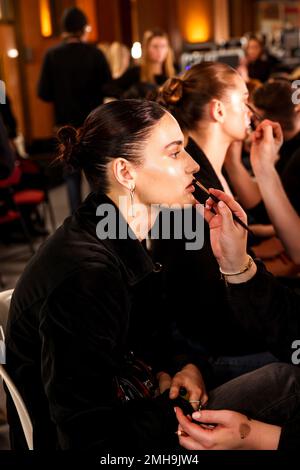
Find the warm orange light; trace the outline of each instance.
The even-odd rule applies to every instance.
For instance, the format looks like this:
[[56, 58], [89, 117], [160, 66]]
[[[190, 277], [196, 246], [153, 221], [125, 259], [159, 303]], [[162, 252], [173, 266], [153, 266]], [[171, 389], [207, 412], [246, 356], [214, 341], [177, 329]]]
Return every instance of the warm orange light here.
[[185, 37], [187, 41], [192, 43], [195, 42], [204, 42], [210, 40], [210, 25], [207, 21], [207, 18], [203, 17], [202, 15], [198, 15], [193, 12], [195, 14], [190, 15], [186, 18], [185, 27]]
[[213, 2], [210, 0], [177, 0], [177, 6], [178, 20], [181, 34], [184, 40], [192, 43], [209, 41], [213, 36]]
[[43, 37], [48, 37], [52, 36], [52, 28], [51, 11], [50, 0], [40, 0], [40, 17], [41, 33]]

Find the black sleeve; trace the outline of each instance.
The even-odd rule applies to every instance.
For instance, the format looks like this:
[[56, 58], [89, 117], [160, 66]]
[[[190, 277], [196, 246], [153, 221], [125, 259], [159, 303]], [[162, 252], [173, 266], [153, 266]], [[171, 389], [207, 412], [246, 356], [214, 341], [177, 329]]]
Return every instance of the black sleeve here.
[[13, 151], [10, 146], [8, 136], [2, 119], [0, 115], [0, 179], [7, 178], [12, 171], [14, 166], [15, 156]]
[[294, 153], [289, 161], [286, 166], [281, 176], [282, 183], [288, 197], [291, 203], [300, 216], [300, 194], [299, 190], [300, 182], [300, 149]]
[[139, 82], [140, 82], [140, 67], [132, 67], [125, 71], [123, 75], [117, 79], [112, 80], [111, 82], [106, 84], [104, 88], [104, 92], [105, 96], [110, 97], [121, 98], [122, 94], [132, 86]]
[[101, 83], [101, 90], [103, 94], [103, 88], [106, 84], [110, 82], [112, 78], [110, 68], [106, 59], [104, 55], [100, 50], [96, 49], [97, 57], [96, 65], [95, 76], [99, 78], [99, 83]]
[[54, 71], [51, 63], [51, 55], [49, 51], [45, 56], [43, 62], [40, 76], [37, 89], [38, 97], [47, 102], [51, 102], [54, 100], [53, 81], [53, 75]]
[[270, 350], [280, 359], [290, 362], [293, 351], [292, 346], [293, 341], [300, 337], [300, 296], [290, 290], [279, 282], [269, 273], [265, 269], [262, 263], [257, 262], [258, 268], [256, 275], [246, 283], [238, 284], [228, 284], [228, 294], [230, 302], [236, 318], [248, 332], [252, 334], [253, 338], [263, 341]]
[[116, 397], [113, 380], [119, 366], [117, 358], [128, 322], [127, 314], [124, 308], [126, 297], [120, 276], [109, 267], [89, 269], [74, 275], [53, 292], [47, 303], [41, 319], [40, 332], [42, 344], [42, 379], [49, 402], [51, 417], [56, 426], [59, 444], [62, 449], [93, 449], [98, 451], [119, 450], [129, 451], [155, 447], [160, 448], [167, 438], [174, 439], [176, 427], [176, 422], [173, 406], [165, 396], [150, 400], [132, 400], [122, 405]]

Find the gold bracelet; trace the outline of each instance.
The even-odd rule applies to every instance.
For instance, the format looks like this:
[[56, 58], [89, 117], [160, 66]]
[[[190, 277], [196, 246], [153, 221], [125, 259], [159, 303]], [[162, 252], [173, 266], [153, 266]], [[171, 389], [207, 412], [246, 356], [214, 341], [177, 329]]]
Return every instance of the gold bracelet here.
[[248, 256], [248, 261], [247, 263], [241, 271], [235, 273], [231, 273], [223, 272], [220, 267], [219, 269], [222, 276], [235, 276], [240, 275], [244, 273], [249, 270], [254, 262], [253, 258], [249, 255]]

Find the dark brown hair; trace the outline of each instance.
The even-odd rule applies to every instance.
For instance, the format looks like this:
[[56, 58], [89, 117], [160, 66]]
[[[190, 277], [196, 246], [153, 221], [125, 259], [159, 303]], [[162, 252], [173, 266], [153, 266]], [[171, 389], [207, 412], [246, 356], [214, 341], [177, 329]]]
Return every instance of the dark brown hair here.
[[253, 102], [255, 106], [264, 112], [264, 117], [274, 121], [279, 122], [283, 130], [288, 131], [292, 131], [294, 128], [295, 108], [292, 99], [293, 90], [289, 82], [281, 80], [277, 80], [265, 83], [264, 85], [256, 90], [253, 95]]
[[114, 101], [100, 106], [90, 113], [86, 119], [81, 129], [77, 130], [70, 126], [64, 126], [58, 132], [59, 149], [58, 159], [66, 163], [69, 169], [82, 169], [93, 189], [102, 192], [107, 192], [108, 188], [107, 173], [107, 165], [113, 158], [122, 157], [137, 165], [142, 162], [142, 152], [145, 142], [156, 123], [162, 118], [166, 111], [156, 103], [143, 100], [124, 100], [120, 101]]
[[228, 90], [236, 87], [232, 79], [238, 74], [234, 69], [223, 63], [209, 62], [203, 62], [193, 66], [180, 77], [171, 78], [160, 88], [157, 98], [157, 102], [167, 108], [177, 120], [180, 126], [183, 131], [194, 130], [197, 126], [198, 122], [203, 119], [206, 105], [214, 98], [221, 99], [225, 97]]

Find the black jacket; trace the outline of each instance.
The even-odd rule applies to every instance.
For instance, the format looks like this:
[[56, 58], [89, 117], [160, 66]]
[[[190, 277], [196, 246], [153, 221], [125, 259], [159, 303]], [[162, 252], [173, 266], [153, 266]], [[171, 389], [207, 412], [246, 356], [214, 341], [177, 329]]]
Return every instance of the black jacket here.
[[[117, 399], [113, 377], [121, 375], [124, 364], [124, 356], [130, 349], [157, 369], [174, 368], [169, 355], [170, 345], [163, 333], [165, 321], [157, 304], [152, 308], [154, 297], [146, 281], [154, 275], [152, 262], [137, 239], [98, 240], [96, 233], [96, 225], [100, 219], [96, 215], [96, 210], [100, 203], [112, 203], [106, 196], [91, 194], [73, 217], [68, 218], [56, 232], [40, 249], [26, 268], [14, 292], [7, 329], [7, 368], [27, 404], [33, 423], [35, 448], [94, 449], [98, 451], [123, 450], [159, 449], [171, 445], [175, 440], [176, 421], [172, 403], [165, 395], [153, 400], [129, 401], [125, 406]], [[13, 406], [9, 401], [8, 410], [14, 448], [20, 448], [23, 440]]]
[[102, 52], [95, 47], [89, 44], [81, 42], [63, 42], [57, 46], [50, 48], [45, 55], [38, 85], [38, 96], [45, 101], [49, 102], [53, 102], [55, 113], [55, 125], [64, 125], [69, 124], [77, 127], [81, 126], [89, 113], [98, 106], [102, 104], [103, 98], [103, 94], [102, 89], [103, 85], [111, 79], [110, 69]]

